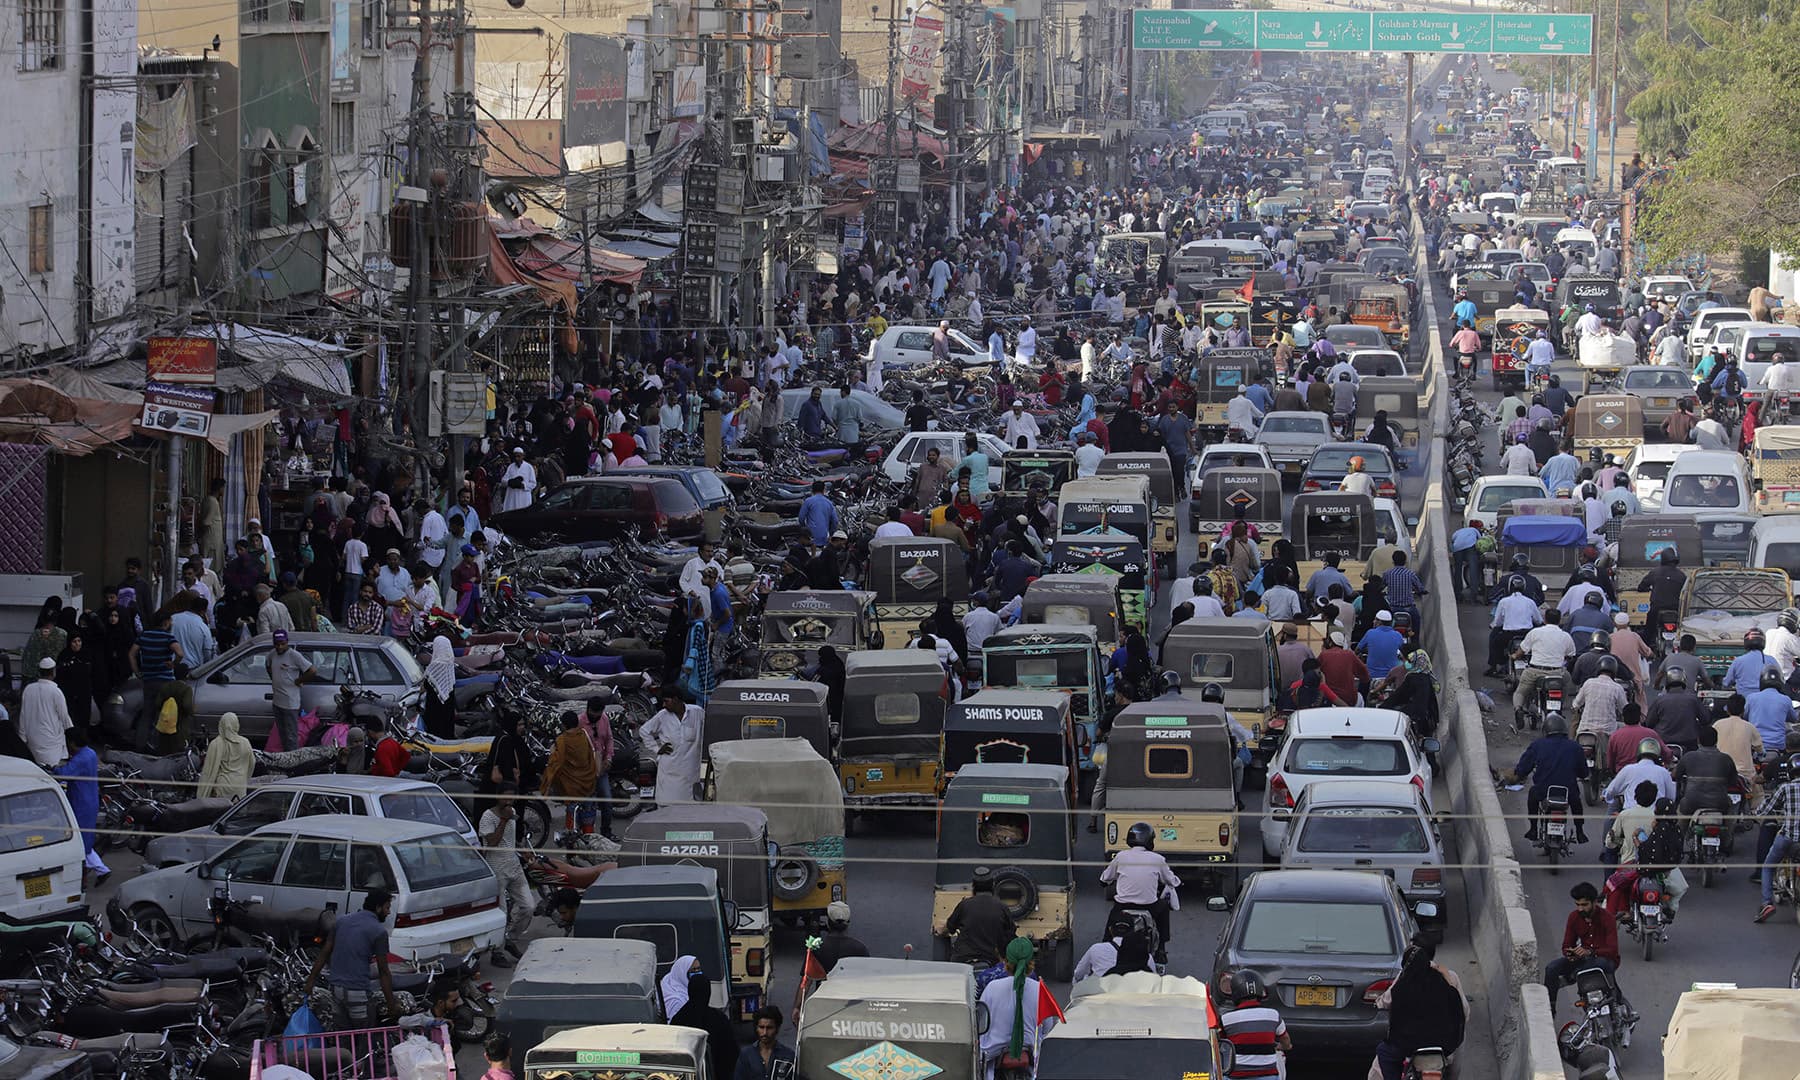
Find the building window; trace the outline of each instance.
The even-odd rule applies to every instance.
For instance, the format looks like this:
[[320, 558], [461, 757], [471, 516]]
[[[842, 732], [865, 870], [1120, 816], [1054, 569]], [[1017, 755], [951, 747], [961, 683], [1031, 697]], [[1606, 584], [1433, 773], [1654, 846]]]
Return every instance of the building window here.
[[258, 153], [251, 159], [249, 176], [251, 191], [251, 198], [248, 216], [250, 229], [268, 228], [272, 223], [272, 198], [273, 164], [268, 154]]
[[36, 274], [46, 274], [54, 271], [54, 229], [53, 206], [49, 204], [29, 206], [29, 262], [30, 272]]
[[304, 22], [307, 16], [305, 0], [288, 0], [288, 17], [290, 22]]
[[353, 102], [334, 102], [331, 106], [331, 147], [334, 154], [347, 155], [356, 153], [355, 107]]
[[382, 47], [385, 16], [384, 0], [361, 0], [361, 37], [362, 47], [367, 50], [378, 50]]
[[300, 224], [311, 219], [310, 206], [313, 201], [310, 189], [314, 178], [308, 159], [303, 158], [288, 168], [288, 201], [286, 221], [291, 225]]
[[56, 69], [60, 67], [64, 14], [63, 0], [19, 0], [21, 31], [21, 70], [28, 71]]
[[270, 0], [248, 0], [244, 9], [246, 21], [253, 24], [266, 24], [269, 20], [269, 8]]

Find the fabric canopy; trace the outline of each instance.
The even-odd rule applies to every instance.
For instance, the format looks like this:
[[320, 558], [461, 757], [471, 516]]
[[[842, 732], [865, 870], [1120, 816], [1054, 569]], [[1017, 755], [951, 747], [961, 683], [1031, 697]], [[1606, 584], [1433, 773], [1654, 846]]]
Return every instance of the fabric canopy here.
[[[862, 125], [842, 125], [827, 138], [829, 149], [865, 157], [885, 156], [887, 152], [886, 128], [884, 123], [875, 122]], [[941, 164], [946, 158], [945, 146], [941, 140], [924, 132], [912, 130], [902, 131], [896, 130], [894, 137], [894, 152], [899, 155], [911, 155], [915, 152], [920, 156], [928, 156]]]
[[[143, 411], [143, 394], [102, 386], [111, 395], [130, 394], [129, 401], [78, 396], [46, 380], [32, 379], [0, 380], [0, 442], [43, 446], [73, 456], [85, 456], [110, 444], [123, 443], [135, 435], [166, 437], [167, 432], [139, 429], [137, 423]], [[273, 423], [280, 413], [272, 410], [251, 414], [214, 414], [206, 442], [221, 454], [227, 454], [232, 436]]]

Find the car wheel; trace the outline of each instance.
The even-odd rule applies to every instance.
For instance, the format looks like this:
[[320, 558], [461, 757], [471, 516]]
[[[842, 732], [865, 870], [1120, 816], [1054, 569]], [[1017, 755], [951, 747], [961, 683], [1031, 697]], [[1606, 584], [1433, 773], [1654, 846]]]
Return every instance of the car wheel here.
[[182, 943], [180, 936], [172, 920], [162, 909], [152, 904], [145, 903], [134, 907], [130, 913], [133, 921], [152, 942], [162, 949], [173, 950], [179, 949]]

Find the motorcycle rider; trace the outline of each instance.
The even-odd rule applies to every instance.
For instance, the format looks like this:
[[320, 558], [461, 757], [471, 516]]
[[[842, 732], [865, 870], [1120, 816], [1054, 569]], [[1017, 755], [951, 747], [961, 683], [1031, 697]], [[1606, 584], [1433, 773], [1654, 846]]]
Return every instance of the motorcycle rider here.
[[1008, 942], [1014, 938], [1016, 931], [1015, 922], [1006, 905], [994, 893], [992, 870], [985, 866], [977, 866], [972, 873], [972, 894], [959, 902], [946, 921], [946, 930], [952, 940], [950, 960], [985, 968], [998, 963]]
[[1606, 655], [1601, 657], [1598, 674], [1582, 683], [1575, 696], [1572, 707], [1578, 719], [1577, 733], [1592, 733], [1603, 739], [1609, 739], [1620, 725], [1623, 711], [1629, 701], [1625, 681], [1621, 674], [1616, 656]]
[[1158, 964], [1167, 964], [1167, 948], [1170, 938], [1170, 912], [1178, 903], [1180, 880], [1170, 869], [1165, 858], [1154, 850], [1154, 830], [1148, 823], [1141, 822], [1131, 825], [1126, 838], [1127, 847], [1116, 854], [1099, 876], [1103, 885], [1112, 885], [1113, 903], [1108, 923], [1119, 921], [1130, 909], [1150, 912], [1156, 925], [1159, 937], [1155, 957]]
[[1769, 843], [1758, 875], [1761, 884], [1762, 904], [1755, 918], [1755, 922], [1764, 922], [1775, 913], [1773, 898], [1773, 881], [1776, 870], [1800, 841], [1800, 755], [1795, 755], [1788, 760], [1789, 775], [1793, 778], [1768, 795], [1757, 811], [1757, 816], [1767, 819], [1762, 826], [1763, 836]]
[[[1583, 881], [1569, 890], [1575, 906], [1567, 918], [1560, 956], [1546, 966], [1544, 984], [1549, 997], [1552, 1016], [1561, 984], [1583, 968], [1595, 966], [1616, 977], [1619, 961], [1617, 925], [1613, 917], [1598, 901], [1598, 891], [1592, 883]], [[1618, 993], [1619, 1003], [1626, 1015], [1625, 1044], [1629, 1043], [1629, 1025], [1636, 1017], [1620, 989]]]
[[1713, 683], [1706, 671], [1704, 663], [1697, 655], [1697, 642], [1693, 634], [1682, 634], [1676, 641], [1674, 651], [1666, 654], [1656, 670], [1652, 685], [1658, 689], [1677, 673], [1681, 674], [1686, 684], [1696, 689], [1710, 689]]
[[1772, 663], [1762, 672], [1759, 690], [1744, 696], [1745, 704], [1744, 718], [1755, 727], [1766, 748], [1779, 752], [1787, 749], [1787, 728], [1795, 719], [1794, 704], [1776, 667]]
[[1760, 629], [1752, 629], [1744, 634], [1742, 654], [1733, 660], [1722, 681], [1723, 686], [1734, 690], [1748, 699], [1762, 688], [1764, 670], [1776, 662], [1766, 653], [1764, 634]]
[[1568, 660], [1577, 654], [1573, 639], [1560, 625], [1560, 616], [1555, 610], [1544, 612], [1544, 623], [1528, 632], [1520, 641], [1514, 655], [1526, 659], [1527, 667], [1520, 675], [1513, 697], [1515, 713], [1522, 711], [1527, 702], [1534, 702], [1538, 684], [1546, 675], [1566, 671]]
[[1219, 1017], [1220, 1030], [1235, 1052], [1233, 1065], [1225, 1074], [1227, 1080], [1285, 1076], [1284, 1055], [1292, 1052], [1293, 1042], [1279, 1011], [1266, 1005], [1267, 991], [1259, 975], [1253, 971], [1239, 971], [1230, 976], [1229, 993], [1233, 1006]]
[[1769, 631], [1766, 638], [1765, 651], [1778, 665], [1784, 680], [1791, 679], [1795, 672], [1796, 662], [1800, 660], [1800, 609], [1789, 607], [1780, 614], [1777, 627]]
[[1349, 458], [1346, 474], [1340, 482], [1340, 490], [1349, 493], [1365, 494], [1373, 496], [1375, 492], [1375, 486], [1373, 480], [1365, 470], [1365, 460], [1360, 454]]
[[1469, 1004], [1454, 973], [1435, 963], [1435, 946], [1425, 934], [1415, 934], [1403, 954], [1402, 969], [1387, 991], [1382, 994], [1389, 1013], [1388, 1035], [1376, 1046], [1376, 1058], [1384, 1080], [1401, 1080], [1405, 1060], [1421, 1048], [1437, 1048], [1449, 1056], [1460, 1046], [1465, 1033]]
[[[1508, 774], [1509, 781], [1518, 782], [1530, 777], [1532, 783], [1528, 791], [1528, 826], [1524, 839], [1535, 842], [1538, 835], [1538, 812], [1549, 787], [1559, 786], [1574, 792], [1580, 780], [1588, 775], [1588, 767], [1580, 746], [1570, 738], [1567, 722], [1560, 713], [1553, 712], [1545, 718], [1545, 734], [1531, 743]], [[1580, 800], [1572, 797], [1568, 808], [1576, 824], [1576, 843], [1587, 843]]]
[[1647, 739], [1661, 744], [1661, 736], [1641, 722], [1641, 710], [1634, 704], [1629, 704], [1621, 712], [1621, 723], [1609, 739], [1600, 745], [1606, 764], [1605, 773], [1609, 776], [1629, 765], [1636, 759], [1640, 744]]
[[1587, 650], [1579, 655], [1571, 667], [1571, 676], [1575, 685], [1579, 686], [1598, 674], [1601, 661], [1610, 655], [1610, 633], [1595, 633]]
[[1664, 691], [1650, 705], [1645, 717], [1647, 726], [1654, 730], [1664, 743], [1678, 745], [1686, 752], [1691, 752], [1701, 745], [1700, 735], [1704, 721], [1708, 716], [1707, 707], [1697, 693], [1687, 687], [1685, 676], [1677, 670], [1666, 679]]
[[1597, 592], [1590, 592], [1584, 597], [1582, 605], [1570, 616], [1567, 628], [1579, 649], [1585, 650], [1590, 646], [1594, 633], [1602, 631], [1608, 631], [1613, 622], [1604, 610], [1604, 596]]
[[1736, 763], [1729, 755], [1718, 749], [1718, 732], [1709, 724], [1699, 726], [1697, 735], [1698, 747], [1683, 754], [1673, 772], [1681, 793], [1678, 810], [1685, 817], [1702, 810], [1731, 811], [1729, 793], [1731, 786], [1739, 781]]
[[1637, 783], [1649, 781], [1656, 785], [1657, 797], [1674, 800], [1677, 793], [1673, 777], [1661, 761], [1663, 746], [1655, 739], [1645, 739], [1639, 743], [1637, 760], [1618, 770], [1613, 779], [1602, 792], [1602, 800], [1612, 806], [1621, 805], [1627, 793], [1635, 791]]
[[1543, 605], [1545, 596], [1544, 587], [1540, 579], [1529, 571], [1529, 558], [1522, 552], [1514, 555], [1509, 565], [1511, 576], [1518, 578], [1524, 583], [1524, 591], [1534, 604]]
[[1687, 576], [1679, 567], [1679, 554], [1675, 548], [1667, 548], [1660, 552], [1658, 566], [1643, 578], [1640, 587], [1649, 592], [1646, 626], [1652, 635], [1660, 634], [1664, 622], [1678, 622], [1680, 598], [1687, 582]]
[[1490, 626], [1487, 677], [1500, 678], [1505, 675], [1504, 665], [1510, 653], [1509, 646], [1529, 633], [1544, 620], [1537, 602], [1531, 600], [1527, 594], [1524, 580], [1515, 574], [1507, 583], [1507, 594], [1496, 603]]

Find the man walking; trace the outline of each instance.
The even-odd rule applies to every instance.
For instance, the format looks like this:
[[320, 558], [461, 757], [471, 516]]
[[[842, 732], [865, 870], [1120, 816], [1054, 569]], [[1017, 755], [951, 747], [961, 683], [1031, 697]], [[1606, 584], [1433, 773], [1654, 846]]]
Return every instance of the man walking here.
[[511, 968], [523, 952], [522, 940], [530, 925], [534, 908], [530, 887], [520, 862], [517, 847], [516, 786], [507, 781], [496, 786], [494, 802], [481, 816], [477, 831], [483, 855], [499, 882], [502, 905], [508, 910], [504, 945], [491, 949], [489, 962], [497, 968]]

